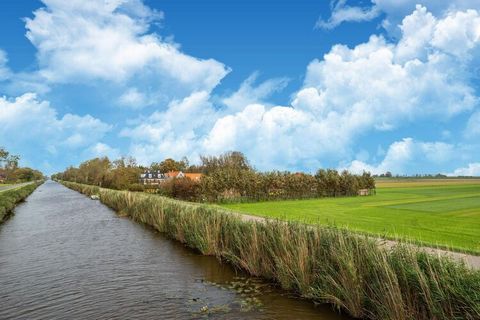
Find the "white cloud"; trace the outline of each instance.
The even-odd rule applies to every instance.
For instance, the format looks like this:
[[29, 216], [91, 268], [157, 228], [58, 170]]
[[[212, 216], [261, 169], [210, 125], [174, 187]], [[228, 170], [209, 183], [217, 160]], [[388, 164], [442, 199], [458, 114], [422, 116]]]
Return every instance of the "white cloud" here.
[[257, 103], [268, 103], [264, 100], [270, 97], [275, 92], [283, 90], [288, 83], [288, 79], [284, 78], [276, 78], [267, 80], [257, 85], [254, 84], [258, 77], [258, 73], [254, 73], [246, 79], [241, 85], [239, 89], [229, 96], [221, 100], [227, 107], [227, 112], [236, 112], [241, 110], [250, 104]]
[[442, 142], [428, 142], [416, 141], [411, 138], [406, 138], [390, 145], [384, 159], [377, 165], [368, 164], [359, 160], [353, 161], [345, 168], [352, 172], [359, 173], [364, 171], [368, 171], [374, 174], [380, 174], [389, 171], [395, 174], [407, 174], [438, 173], [441, 168], [456, 158], [456, 154], [458, 150], [456, 146]]
[[456, 169], [452, 172], [447, 175], [452, 176], [480, 176], [480, 162], [476, 162], [478, 163], [471, 163], [466, 167], [458, 168]]
[[[417, 7], [413, 13], [405, 18], [401, 27], [403, 34], [397, 44], [389, 43], [381, 36], [372, 36], [369, 41], [351, 49], [343, 45], [336, 45], [325, 55], [323, 60], [315, 60], [308, 65], [304, 88], [297, 93], [292, 103], [297, 110], [311, 114], [319, 124], [336, 130], [338, 139], [330, 139], [336, 143], [353, 144], [358, 135], [373, 130], [392, 130], [411, 122], [430, 120], [445, 120], [463, 112], [470, 112], [478, 103], [475, 88], [471, 86], [469, 69], [477, 63], [471, 59], [473, 53], [479, 48], [480, 40], [472, 30], [480, 30], [480, 23], [477, 12], [470, 11], [463, 13], [453, 12], [443, 19], [437, 19], [422, 7]], [[457, 29], [472, 31], [461, 41], [457, 41], [455, 54], [439, 39], [446, 36], [445, 21], [457, 25]]]
[[[341, 156], [343, 143], [335, 144], [332, 140], [335, 136], [335, 132], [315, 121], [311, 114], [289, 107], [278, 106], [270, 108], [260, 104], [253, 104], [248, 106], [242, 111], [235, 114], [222, 117], [218, 119], [203, 143], [203, 149], [207, 153], [218, 153], [230, 150], [240, 150], [245, 151], [254, 164], [260, 169], [276, 168], [277, 169], [312, 168], [321, 165], [317, 159], [328, 154], [335, 158]], [[332, 135], [327, 134], [332, 131]], [[318, 150], [322, 150], [321, 155]]]
[[140, 109], [146, 106], [152, 105], [155, 101], [156, 100], [149, 98], [146, 94], [141, 92], [136, 88], [130, 88], [122, 94], [119, 98], [118, 101], [120, 105], [134, 109]]
[[327, 20], [318, 19], [317, 26], [329, 29], [334, 28], [344, 22], [354, 22], [369, 21], [381, 15], [385, 16], [382, 26], [388, 31], [394, 34], [398, 34], [398, 28], [405, 16], [414, 11], [417, 5], [424, 6], [437, 17], [441, 17], [449, 12], [462, 11], [469, 9], [476, 9], [479, 5], [478, 0], [453, 0], [449, 1], [429, 0], [371, 0], [371, 6], [349, 6], [346, 0], [331, 0], [331, 6], [332, 12], [330, 18]]
[[346, 0], [332, 0], [331, 3], [332, 12], [330, 18], [327, 20], [319, 19], [316, 24], [316, 27], [324, 29], [332, 29], [338, 26], [344, 22], [356, 22], [369, 21], [379, 16], [381, 12], [376, 6], [366, 7], [359, 7], [351, 6], [347, 5]]
[[55, 155], [61, 152], [69, 152], [76, 149], [86, 148], [94, 144], [104, 136], [112, 127], [89, 115], [81, 116], [70, 114], [59, 117], [56, 111], [50, 105], [48, 101], [40, 101], [35, 94], [29, 93], [13, 99], [8, 99], [5, 97], [0, 97], [0, 145], [5, 146], [9, 149], [16, 149], [20, 147], [26, 147], [32, 152], [37, 152]]
[[203, 91], [201, 92], [195, 92], [188, 97], [181, 100], [176, 100], [171, 102], [165, 111], [159, 111], [155, 112], [149, 117], [145, 119], [139, 119], [140, 123], [134, 127], [122, 130], [121, 136], [130, 138], [132, 140], [131, 153], [138, 159], [140, 163], [147, 164], [157, 159], [168, 157], [180, 158], [184, 156], [195, 158], [200, 151], [198, 148], [200, 139], [204, 132], [213, 125], [216, 117], [214, 108], [210, 100], [210, 96], [208, 92]]
[[465, 128], [464, 134], [467, 138], [471, 138], [480, 137], [480, 111], [478, 111], [473, 114], [472, 114], [467, 123], [466, 130]]
[[99, 142], [91, 146], [86, 152], [90, 155], [88, 156], [98, 157], [102, 157], [106, 156], [110, 159], [117, 159], [120, 157], [120, 153], [118, 149], [114, 148], [113, 148], [107, 144]]
[[212, 59], [203, 60], [182, 53], [176, 44], [163, 39], [155, 33], [149, 33], [151, 24], [159, 20], [163, 14], [151, 10], [139, 0], [117, 0], [113, 1], [77, 0], [72, 1], [54, 0], [42, 0], [46, 7], [36, 10], [32, 19], [26, 19], [27, 37], [38, 50], [37, 56], [40, 64], [40, 73], [49, 83], [80, 83], [89, 84], [93, 81], [107, 81], [128, 88], [134, 86], [148, 88], [165, 101], [174, 98], [182, 98], [194, 91], [211, 91], [229, 71], [224, 65]]
[[10, 71], [8, 67], [7, 66], [8, 61], [7, 54], [2, 50], [0, 50], [0, 81], [3, 81], [9, 78], [10, 76]]

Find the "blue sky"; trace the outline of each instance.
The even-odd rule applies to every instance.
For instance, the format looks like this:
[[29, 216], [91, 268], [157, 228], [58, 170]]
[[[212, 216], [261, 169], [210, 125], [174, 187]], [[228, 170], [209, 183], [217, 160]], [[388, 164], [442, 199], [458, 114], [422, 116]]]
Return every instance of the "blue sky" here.
[[21, 156], [24, 164], [52, 173], [92, 157], [133, 155], [142, 165], [168, 157], [180, 158], [187, 155], [194, 163], [200, 154], [217, 154], [231, 150], [241, 150], [258, 169], [300, 170], [311, 171], [324, 167], [381, 173], [388, 170], [398, 174], [441, 173], [456, 175], [480, 175], [480, 113], [479, 106], [480, 64], [480, 6], [477, 0], [438, 1], [430, 0], [315, 1], [309, 0], [290, 1], [152, 0], [40, 0], [19, 1], [7, 0], [0, 2], [0, 145]]

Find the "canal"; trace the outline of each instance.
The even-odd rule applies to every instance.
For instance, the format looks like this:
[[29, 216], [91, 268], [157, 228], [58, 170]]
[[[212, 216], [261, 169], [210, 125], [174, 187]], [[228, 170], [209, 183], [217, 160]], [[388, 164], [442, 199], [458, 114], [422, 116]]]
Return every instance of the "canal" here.
[[310, 302], [297, 299], [267, 283], [218, 262], [215, 258], [200, 255], [176, 242], [167, 239], [149, 228], [117, 215], [98, 201], [92, 200], [57, 183], [49, 181], [41, 186], [22, 204], [18, 206], [13, 217], [0, 226], [0, 319], [231, 319], [312, 319], [335, 320], [345, 319], [324, 306], [316, 307]]

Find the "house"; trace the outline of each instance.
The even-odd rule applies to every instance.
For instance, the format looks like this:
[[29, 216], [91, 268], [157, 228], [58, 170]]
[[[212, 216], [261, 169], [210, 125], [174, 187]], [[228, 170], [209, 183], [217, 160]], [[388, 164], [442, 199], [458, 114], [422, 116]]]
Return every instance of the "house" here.
[[0, 172], [0, 183], [6, 182], [5, 181], [7, 177], [6, 174], [1, 171]]
[[167, 179], [176, 178], [184, 178], [185, 176], [185, 174], [181, 171], [170, 171], [166, 173], [165, 172], [165, 177], [166, 175]]
[[194, 181], [199, 181], [202, 176], [202, 173], [184, 173], [181, 171], [170, 171], [166, 173], [162, 173], [159, 171], [150, 170], [146, 170], [145, 172], [141, 174], [139, 180], [141, 184], [148, 185], [157, 185], [159, 184], [175, 178], [178, 179], [184, 178], [188, 178]]
[[369, 196], [370, 194], [370, 189], [361, 189], [359, 190], [358, 191], [358, 195], [361, 196]]
[[157, 170], [157, 171], [150, 170], [146, 170], [145, 172], [140, 175], [140, 183], [146, 185], [157, 185], [159, 184], [167, 179], [166, 175]]

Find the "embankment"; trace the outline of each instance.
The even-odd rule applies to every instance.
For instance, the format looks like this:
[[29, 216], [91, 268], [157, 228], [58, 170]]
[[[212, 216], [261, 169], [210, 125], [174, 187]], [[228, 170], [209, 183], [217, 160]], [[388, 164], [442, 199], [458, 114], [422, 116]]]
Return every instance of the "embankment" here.
[[22, 201], [32, 193], [42, 182], [36, 182], [30, 184], [24, 185], [17, 188], [11, 189], [4, 191], [0, 192], [0, 224], [8, 217], [18, 203]]
[[276, 282], [284, 289], [291, 290], [303, 297], [321, 303], [330, 303], [340, 310], [358, 318], [373, 319], [480, 319], [480, 272], [471, 269], [446, 257], [435, 256], [408, 246], [399, 245], [389, 249], [380, 247], [372, 239], [338, 229], [274, 221], [260, 222], [242, 220], [240, 216], [216, 207], [184, 202], [153, 195], [111, 190], [68, 182], [62, 182], [68, 187], [88, 195], [99, 195], [102, 202], [120, 214], [149, 225], [161, 232], [207, 255], [213, 255], [247, 271], [253, 275], [263, 277]]

